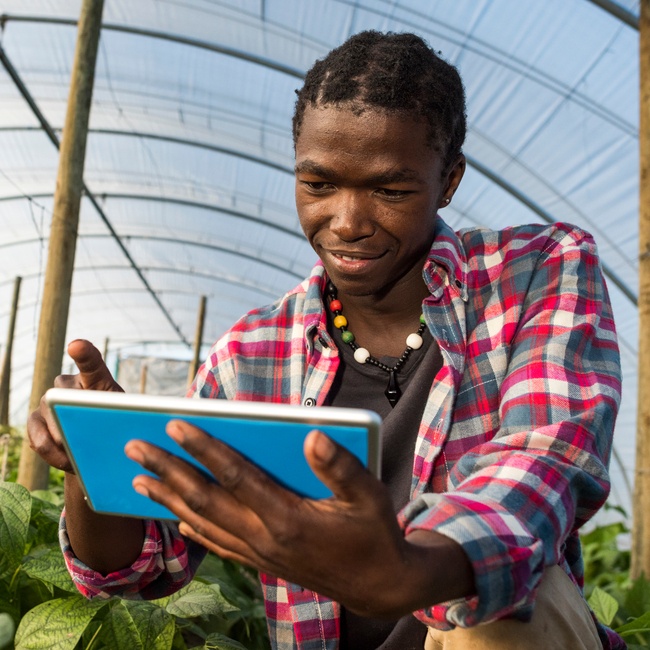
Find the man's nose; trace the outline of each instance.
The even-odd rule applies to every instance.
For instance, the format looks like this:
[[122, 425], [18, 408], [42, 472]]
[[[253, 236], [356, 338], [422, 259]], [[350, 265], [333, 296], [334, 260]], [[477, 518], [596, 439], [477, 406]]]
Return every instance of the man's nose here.
[[344, 241], [354, 241], [372, 235], [375, 229], [373, 219], [373, 212], [372, 201], [358, 192], [339, 192], [334, 212], [330, 224], [330, 230]]

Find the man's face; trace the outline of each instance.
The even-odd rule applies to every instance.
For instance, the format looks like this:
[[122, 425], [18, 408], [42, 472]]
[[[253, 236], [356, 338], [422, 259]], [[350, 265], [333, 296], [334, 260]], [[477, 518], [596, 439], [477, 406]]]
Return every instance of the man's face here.
[[464, 160], [443, 176], [442, 157], [430, 146], [428, 126], [423, 120], [368, 108], [358, 115], [351, 108], [325, 107], [307, 107], [296, 144], [296, 204], [301, 225], [310, 243], [323, 262], [341, 296], [374, 296], [380, 298], [413, 282], [423, 284], [421, 272], [433, 238], [436, 212], [455, 191], [464, 170]]

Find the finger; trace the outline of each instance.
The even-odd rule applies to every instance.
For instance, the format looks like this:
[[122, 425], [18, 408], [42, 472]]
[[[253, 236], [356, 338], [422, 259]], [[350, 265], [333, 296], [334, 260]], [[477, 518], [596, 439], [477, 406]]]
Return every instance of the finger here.
[[265, 570], [260, 563], [254, 561], [248, 553], [234, 550], [235, 546], [234, 544], [226, 542], [217, 543], [213, 537], [209, 539], [192, 526], [186, 521], [179, 522], [179, 532], [184, 536], [201, 545], [221, 557], [235, 562], [249, 566], [261, 571]]
[[337, 444], [322, 432], [316, 430], [309, 433], [305, 440], [304, 447], [305, 456], [311, 468], [320, 480], [331, 489], [336, 498], [348, 503], [376, 501], [377, 490], [385, 490], [384, 486], [363, 465], [358, 458], [341, 446]]
[[51, 411], [46, 401], [45, 396], [42, 396], [40, 402], [38, 413], [43, 421], [46, 428], [56, 445], [62, 446], [62, 438]]
[[68, 346], [68, 353], [75, 363], [80, 371], [79, 380], [82, 388], [85, 389], [115, 391], [122, 391], [121, 387], [116, 383], [106, 365], [99, 350], [92, 345], [89, 341], [79, 339], [71, 342]]
[[[137, 492], [159, 503], [167, 508], [177, 516], [181, 522], [178, 529], [182, 534], [221, 556], [253, 567], [262, 571], [262, 562], [260, 556], [244, 539], [215, 523], [198, 513], [177, 493], [166, 484], [149, 476], [142, 475], [135, 478], [133, 485]], [[258, 539], [260, 534], [255, 532], [252, 539]]]
[[190, 424], [181, 420], [173, 420], [167, 424], [167, 433], [192, 456], [198, 459], [213, 475], [221, 487], [236, 498], [238, 502], [245, 504], [260, 514], [262, 521], [273, 521], [279, 512], [285, 512], [287, 507], [297, 506], [302, 499], [298, 495], [280, 486], [258, 467], [248, 461], [229, 446]]
[[27, 431], [30, 447], [50, 465], [68, 472], [72, 471], [72, 466], [63, 448], [52, 436], [45, 420], [38, 411], [34, 411], [29, 415], [27, 426]]
[[179, 518], [195, 521], [193, 515], [210, 520], [218, 526], [239, 536], [253, 538], [260, 533], [261, 526], [259, 517], [247, 507], [220, 486], [209, 480], [196, 468], [182, 459], [162, 449], [139, 440], [133, 440], [126, 445], [125, 452], [128, 457], [158, 476], [158, 480], [143, 475], [134, 478], [134, 488], [147, 492], [147, 496], [172, 510]]

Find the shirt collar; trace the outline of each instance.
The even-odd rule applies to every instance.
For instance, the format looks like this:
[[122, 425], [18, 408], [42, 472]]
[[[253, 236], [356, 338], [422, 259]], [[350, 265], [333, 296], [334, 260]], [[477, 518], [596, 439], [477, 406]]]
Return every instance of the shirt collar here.
[[423, 278], [433, 296], [439, 298], [444, 291], [444, 286], [450, 286], [466, 303], [468, 299], [467, 282], [468, 273], [467, 256], [461, 240], [457, 233], [445, 223], [441, 217], [437, 216], [433, 243], [423, 270]]

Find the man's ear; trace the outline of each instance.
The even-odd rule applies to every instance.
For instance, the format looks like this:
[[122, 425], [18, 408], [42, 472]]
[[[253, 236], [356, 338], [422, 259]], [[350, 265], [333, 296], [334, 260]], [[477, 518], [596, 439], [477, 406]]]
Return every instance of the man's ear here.
[[466, 167], [466, 160], [464, 155], [460, 154], [454, 163], [450, 167], [446, 174], [445, 190], [440, 201], [440, 208], [446, 207], [451, 201], [463, 177]]

